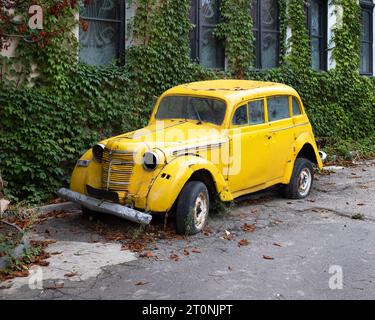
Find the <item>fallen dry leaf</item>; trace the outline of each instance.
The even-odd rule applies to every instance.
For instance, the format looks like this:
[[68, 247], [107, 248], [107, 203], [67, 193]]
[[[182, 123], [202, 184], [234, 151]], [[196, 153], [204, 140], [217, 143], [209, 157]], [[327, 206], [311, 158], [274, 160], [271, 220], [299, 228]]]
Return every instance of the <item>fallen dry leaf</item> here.
[[71, 272], [66, 274], [63, 276], [69, 277], [73, 277], [77, 275], [79, 273], [75, 272]]
[[62, 254], [62, 251], [58, 252], [51, 252], [50, 255], [57, 255]]
[[242, 226], [242, 230], [246, 232], [253, 232], [255, 230], [255, 226], [251, 224], [246, 223]]
[[183, 252], [184, 255], [187, 256], [190, 254], [188, 250], [186, 249], [184, 249]]
[[34, 263], [40, 266], [49, 266], [50, 263], [48, 261], [42, 260], [38, 260], [40, 261], [37, 261]]
[[364, 206], [366, 204], [362, 203], [358, 203], [357, 206]]
[[266, 255], [263, 255], [263, 259], [270, 260], [274, 260], [274, 258], [270, 256]]
[[206, 227], [203, 231], [203, 234], [206, 236], [208, 236], [213, 233], [211, 229], [207, 228]]
[[228, 265], [228, 270], [231, 271], [235, 270], [232, 268], [234, 267], [229, 266]]
[[53, 286], [44, 287], [44, 289], [49, 290], [61, 289], [64, 288], [64, 283], [59, 283], [61, 284], [57, 284]]
[[27, 270], [21, 270], [19, 271], [15, 271], [12, 275], [12, 276], [17, 277], [27, 277], [29, 275], [29, 271]]
[[193, 248], [191, 251], [194, 253], [201, 253], [201, 250], [197, 248]]
[[249, 245], [250, 242], [246, 239], [241, 239], [238, 243], [239, 246], [244, 246]]
[[134, 284], [137, 286], [144, 285], [148, 283], [149, 282], [142, 281], [140, 281]]
[[129, 250], [135, 252], [140, 252], [144, 250], [145, 249], [145, 245], [137, 241], [129, 241], [129, 242], [123, 245], [122, 244], [121, 250]]
[[63, 201], [63, 200], [59, 198], [56, 198], [52, 200], [49, 202], [52, 204], [62, 203]]
[[277, 243], [273, 243], [273, 245], [278, 247], [282, 247], [283, 246]]
[[180, 257], [176, 254], [172, 253], [170, 256], [170, 259], [176, 262], [180, 260]]
[[153, 252], [149, 251], [147, 252], [142, 253], [138, 256], [140, 257], [144, 257], [149, 258], [154, 257], [154, 256]]

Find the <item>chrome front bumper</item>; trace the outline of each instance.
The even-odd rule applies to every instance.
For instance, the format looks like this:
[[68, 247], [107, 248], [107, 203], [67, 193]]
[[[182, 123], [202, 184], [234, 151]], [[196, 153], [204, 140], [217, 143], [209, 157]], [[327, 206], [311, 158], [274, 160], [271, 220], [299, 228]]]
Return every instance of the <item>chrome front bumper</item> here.
[[61, 188], [57, 193], [59, 197], [73, 202], [83, 206], [84, 207], [94, 211], [110, 214], [138, 223], [145, 225], [150, 223], [152, 219], [151, 215], [122, 205], [98, 199], [76, 192], [66, 188]]

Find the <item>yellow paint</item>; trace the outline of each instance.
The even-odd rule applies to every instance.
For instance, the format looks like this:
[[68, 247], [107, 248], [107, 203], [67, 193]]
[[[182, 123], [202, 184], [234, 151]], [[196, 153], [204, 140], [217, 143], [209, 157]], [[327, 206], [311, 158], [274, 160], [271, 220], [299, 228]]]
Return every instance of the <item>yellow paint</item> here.
[[[150, 118], [149, 124], [144, 128], [114, 137], [101, 142], [110, 151], [116, 153], [115, 159], [121, 164], [113, 165], [114, 171], [111, 175], [110, 183], [116, 187], [121, 203], [131, 205], [141, 210], [156, 212], [166, 212], [171, 209], [185, 184], [195, 172], [200, 170], [211, 176], [216, 191], [222, 201], [230, 201], [239, 196], [266, 188], [279, 183], [288, 183], [291, 177], [295, 159], [305, 144], [310, 144], [315, 152], [318, 169], [322, 167], [311, 126], [298, 93], [290, 87], [282, 84], [240, 80], [214, 80], [187, 84], [175, 87], [165, 92], [159, 99]], [[192, 120], [170, 120], [160, 121], [155, 119], [155, 114], [161, 100], [168, 95], [189, 95], [209, 97], [223, 100], [227, 106], [226, 114], [223, 122], [220, 126], [208, 123], [200, 124]], [[94, 162], [90, 148], [80, 159], [92, 160], [88, 167], [76, 167], [71, 178], [71, 189], [87, 195], [86, 184], [98, 189], [105, 189], [106, 183], [103, 179], [103, 164]], [[264, 105], [265, 123], [253, 125], [236, 126], [232, 124], [233, 115], [237, 108], [250, 102], [262, 99]], [[289, 97], [289, 105], [290, 117], [279, 121], [268, 122], [267, 97], [274, 95], [285, 95]], [[146, 170], [142, 164], [142, 157], [147, 150], [156, 152], [161, 161], [155, 170]], [[300, 106], [301, 115], [292, 116], [292, 97], [296, 98]], [[130, 156], [121, 154], [131, 153], [135, 163], [122, 166], [121, 159], [128, 161]], [[124, 176], [129, 170], [128, 185], [121, 184]], [[123, 167], [126, 173], [120, 172]]]

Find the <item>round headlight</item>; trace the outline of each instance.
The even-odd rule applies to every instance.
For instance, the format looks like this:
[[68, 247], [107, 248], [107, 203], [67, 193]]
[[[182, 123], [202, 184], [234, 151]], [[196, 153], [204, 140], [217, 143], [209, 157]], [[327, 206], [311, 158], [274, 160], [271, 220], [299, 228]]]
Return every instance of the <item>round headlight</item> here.
[[150, 170], [154, 170], [157, 166], [159, 163], [159, 156], [154, 152], [146, 152], [143, 157], [143, 165], [145, 169]]
[[104, 145], [100, 144], [98, 144], [94, 146], [92, 150], [94, 160], [99, 163], [103, 162], [102, 161], [104, 150]]

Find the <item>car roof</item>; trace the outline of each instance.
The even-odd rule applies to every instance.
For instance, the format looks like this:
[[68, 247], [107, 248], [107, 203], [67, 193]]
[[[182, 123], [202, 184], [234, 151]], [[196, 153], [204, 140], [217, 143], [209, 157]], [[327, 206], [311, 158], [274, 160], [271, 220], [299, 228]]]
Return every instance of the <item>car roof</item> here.
[[207, 81], [194, 82], [180, 85], [170, 89], [165, 92], [166, 95], [175, 94], [188, 94], [209, 96], [237, 102], [252, 96], [259, 96], [273, 94], [279, 94], [298, 95], [296, 91], [291, 87], [280, 83], [260, 81], [244, 80], [211, 80]]

